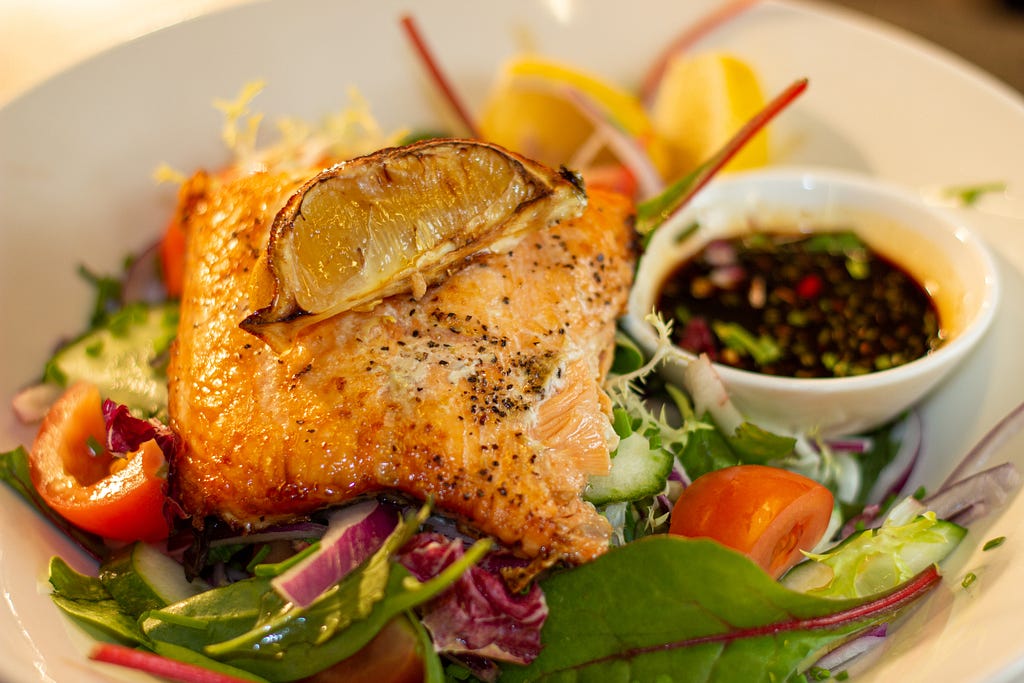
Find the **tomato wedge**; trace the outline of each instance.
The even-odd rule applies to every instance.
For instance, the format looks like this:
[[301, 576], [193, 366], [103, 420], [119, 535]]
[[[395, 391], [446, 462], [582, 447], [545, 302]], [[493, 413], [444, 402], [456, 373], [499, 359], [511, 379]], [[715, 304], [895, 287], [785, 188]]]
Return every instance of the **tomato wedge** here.
[[826, 532], [833, 507], [833, 496], [828, 489], [811, 479], [783, 469], [759, 465], [739, 465], [710, 472], [698, 478], [682, 492], [673, 509], [670, 528], [670, 534], [694, 538], [709, 538], [745, 554], [775, 579], [802, 559], [801, 551], [811, 550]]
[[168, 537], [169, 527], [164, 511], [166, 484], [165, 456], [155, 441], [147, 441], [136, 451], [119, 458], [104, 449], [106, 434], [99, 391], [93, 384], [79, 382], [67, 389], [48, 411], [30, 452], [29, 467], [33, 484], [46, 503], [69, 522], [87, 531], [118, 541], [155, 541]]

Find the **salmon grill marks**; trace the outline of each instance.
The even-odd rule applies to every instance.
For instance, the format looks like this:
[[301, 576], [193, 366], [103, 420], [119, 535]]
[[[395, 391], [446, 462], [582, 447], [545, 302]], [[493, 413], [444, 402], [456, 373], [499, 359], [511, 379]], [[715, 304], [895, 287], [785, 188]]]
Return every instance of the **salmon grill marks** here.
[[600, 385], [612, 359], [615, 321], [625, 304], [636, 255], [628, 200], [594, 191], [581, 218], [528, 233], [510, 251], [476, 257], [418, 298], [408, 294], [391, 296], [369, 311], [349, 311], [306, 328], [289, 349], [279, 354], [238, 326], [254, 308], [249, 296], [255, 261], [265, 251], [274, 212], [302, 182], [297, 178], [259, 174], [221, 183], [198, 175], [184, 190], [188, 255], [179, 331], [169, 367], [171, 422], [185, 445], [171, 465], [172, 494], [199, 525], [210, 515], [249, 530], [380, 491], [396, 491], [420, 499], [433, 496], [436, 507], [538, 560], [582, 562], [601, 554], [607, 547], [611, 527], [580, 495], [589, 473], [606, 473], [615, 437], [610, 425], [610, 404]]

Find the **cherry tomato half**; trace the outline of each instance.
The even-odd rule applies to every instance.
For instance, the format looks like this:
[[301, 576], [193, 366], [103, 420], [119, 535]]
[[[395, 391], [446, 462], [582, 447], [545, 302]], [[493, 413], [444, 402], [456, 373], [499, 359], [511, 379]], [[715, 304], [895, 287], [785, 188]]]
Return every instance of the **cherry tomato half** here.
[[47, 504], [68, 521], [81, 528], [107, 538], [122, 541], [156, 541], [167, 537], [170, 528], [164, 514], [166, 484], [164, 455], [155, 441], [146, 442], [140, 449], [123, 457], [118, 457], [105, 450], [106, 432], [98, 389], [89, 383], [76, 383], [66, 390], [47, 413], [32, 447], [29, 459], [30, 473], [34, 486]]
[[833, 507], [833, 496], [828, 489], [807, 477], [778, 468], [758, 465], [740, 465], [710, 472], [698, 478], [683, 491], [673, 509], [670, 528], [670, 534], [694, 538], [700, 537], [709, 538], [745, 554], [775, 579], [802, 559], [801, 550], [809, 550], [814, 547], [826, 531]]

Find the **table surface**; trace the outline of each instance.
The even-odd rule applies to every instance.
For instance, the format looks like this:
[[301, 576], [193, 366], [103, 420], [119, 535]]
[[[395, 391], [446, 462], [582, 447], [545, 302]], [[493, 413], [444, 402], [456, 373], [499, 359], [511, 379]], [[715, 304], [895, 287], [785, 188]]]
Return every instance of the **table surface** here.
[[[186, 19], [253, 0], [0, 0], [0, 105], [62, 70], [107, 48]], [[1024, 92], [1024, 0], [808, 0], [828, 5], [836, 5], [872, 16], [917, 34], [963, 57], [1018, 90]]]

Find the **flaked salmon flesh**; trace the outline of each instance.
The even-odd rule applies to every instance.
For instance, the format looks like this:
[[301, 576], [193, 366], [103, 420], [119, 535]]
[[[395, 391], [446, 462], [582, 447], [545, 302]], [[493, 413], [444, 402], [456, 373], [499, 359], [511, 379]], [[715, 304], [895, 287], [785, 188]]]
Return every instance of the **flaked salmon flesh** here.
[[281, 355], [238, 325], [256, 308], [249, 297], [252, 272], [266, 247], [274, 215], [305, 178], [261, 173], [227, 181], [199, 174], [185, 184], [179, 212], [188, 240], [180, 323], [169, 366], [170, 422], [183, 444], [170, 469], [171, 492], [198, 526], [211, 515], [249, 531], [379, 492], [397, 492], [422, 500], [432, 496], [436, 508], [534, 559], [581, 563], [607, 550], [611, 526], [582, 496], [588, 474], [607, 472], [616, 438], [611, 428], [609, 399], [601, 388], [613, 354], [615, 322], [625, 305], [636, 253], [630, 201], [615, 194], [592, 191], [582, 217], [531, 232], [509, 251], [478, 256], [418, 297], [394, 295], [368, 311], [350, 311], [307, 328]]

